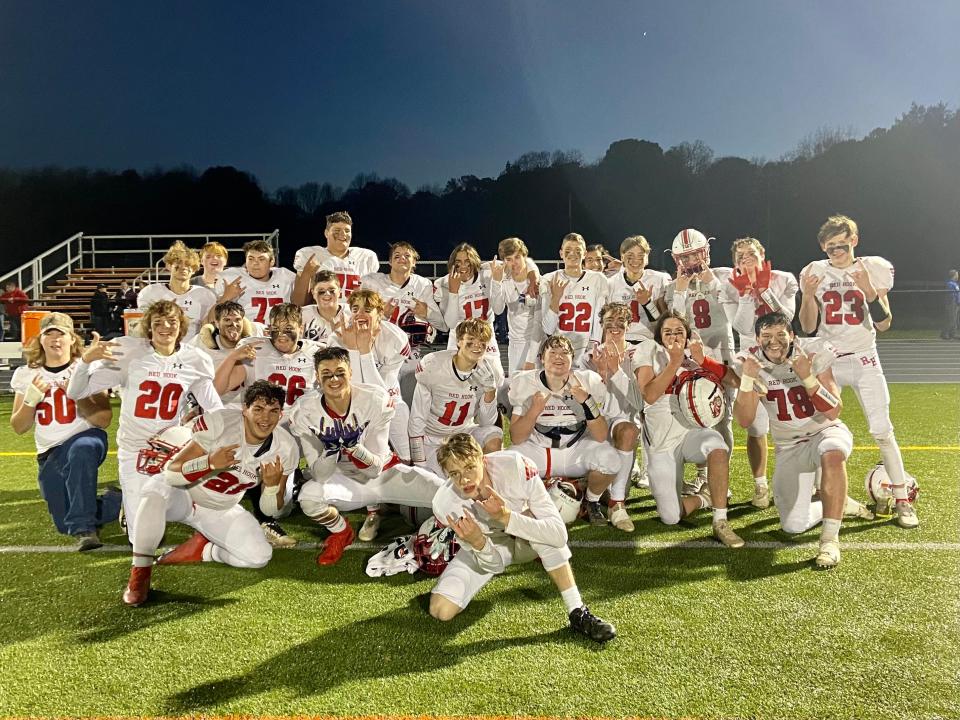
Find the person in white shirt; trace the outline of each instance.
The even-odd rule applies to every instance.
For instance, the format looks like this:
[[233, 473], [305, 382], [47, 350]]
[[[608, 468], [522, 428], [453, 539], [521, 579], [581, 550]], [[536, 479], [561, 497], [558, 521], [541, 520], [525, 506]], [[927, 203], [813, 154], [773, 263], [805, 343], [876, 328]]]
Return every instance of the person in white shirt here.
[[440, 523], [453, 529], [461, 547], [440, 576], [431, 594], [430, 615], [441, 621], [450, 621], [465, 609], [482, 587], [512, 564], [528, 562], [538, 558], [560, 593], [571, 629], [598, 643], [605, 643], [617, 636], [614, 626], [591, 613], [582, 600], [570, 563], [571, 553], [567, 545], [567, 529], [557, 509], [545, 489], [536, 467], [531, 461], [510, 450], [486, 454], [470, 434], [457, 433], [445, 440], [438, 451], [438, 458], [447, 479], [433, 498], [433, 513]]
[[220, 242], [212, 241], [204, 244], [200, 250], [200, 265], [202, 273], [195, 275], [191, 280], [191, 284], [205, 287], [213, 292], [221, 300], [226, 290], [226, 285], [220, 275], [226, 267], [228, 262], [228, 251]]
[[[234, 301], [226, 301], [214, 306], [214, 321], [201, 327], [200, 332], [188, 343], [201, 349], [211, 357], [215, 368], [219, 366], [231, 351], [235, 349], [240, 341], [246, 338], [262, 336], [263, 327], [246, 319], [243, 307]], [[234, 389], [221, 392], [221, 399], [226, 404], [239, 401], [242, 393], [240, 385]]]
[[259, 504], [261, 511], [269, 515], [280, 513], [287, 478], [296, 468], [300, 458], [298, 446], [290, 434], [278, 425], [283, 413], [284, 389], [265, 381], [258, 381], [245, 390], [242, 408], [225, 408], [205, 413], [194, 423], [192, 437], [171, 456], [158, 457], [154, 466], [157, 471], [145, 484], [136, 517], [137, 535], [132, 548], [132, 568], [122, 601], [129, 606], [139, 606], [148, 599], [155, 554], [169, 522], [181, 522], [196, 530], [188, 540], [160, 556], [157, 565], [217, 562], [240, 568], [261, 568], [272, 558], [272, 550], [253, 515], [238, 504], [245, 490], [263, 484]]
[[83, 350], [83, 340], [75, 333], [72, 317], [55, 311], [44, 316], [40, 325], [40, 334], [25, 342], [24, 353], [26, 364], [15, 369], [10, 386], [15, 392], [10, 422], [12, 428], [18, 436], [33, 428], [37, 455], [39, 488], [58, 532], [74, 537], [81, 552], [102, 546], [96, 528], [118, 519], [121, 504], [121, 493], [108, 489], [101, 498], [97, 496], [98, 469], [107, 456], [108, 438], [104, 429], [110, 425], [112, 411], [105, 391], [76, 402], [67, 396], [66, 387]]
[[876, 348], [876, 333], [888, 330], [893, 319], [888, 293], [894, 284], [894, 267], [886, 260], [876, 256], [856, 257], [859, 237], [857, 224], [849, 217], [838, 215], [827, 219], [818, 232], [818, 243], [828, 259], [811, 262], [800, 273], [800, 284], [802, 296], [799, 318], [803, 331], [828, 340], [840, 354], [832, 370], [839, 387], [851, 386], [861, 406], [871, 434], [878, 445], [884, 466], [892, 481], [894, 508], [880, 508], [882, 515], [894, 514], [898, 525], [904, 528], [915, 528], [920, 524], [916, 511], [907, 495], [906, 471], [889, 413], [890, 395]]
[[197, 253], [178, 240], [168, 250], [163, 259], [166, 268], [170, 274], [169, 283], [156, 283], [145, 286], [137, 295], [137, 307], [144, 311], [153, 303], [159, 300], [172, 300], [182, 308], [188, 319], [188, 326], [185, 340], [189, 340], [197, 334], [200, 328], [212, 315], [211, 311], [217, 302], [217, 297], [214, 292], [204, 287], [191, 284], [191, 278], [200, 266], [200, 260]]
[[345, 325], [350, 320], [349, 307], [343, 298], [337, 275], [332, 270], [321, 269], [315, 273], [311, 290], [314, 304], [302, 307], [303, 337], [324, 346], [328, 345], [337, 325]]
[[349, 213], [340, 211], [327, 215], [324, 236], [327, 242], [326, 247], [316, 246], [304, 247], [297, 251], [294, 261], [294, 269], [297, 273], [298, 290], [294, 295], [294, 302], [301, 305], [307, 302], [307, 291], [317, 270], [324, 268], [332, 271], [337, 275], [344, 297], [348, 299], [352, 292], [360, 287], [362, 277], [379, 271], [380, 263], [375, 253], [370, 249], [351, 246], [353, 221]]
[[271, 307], [284, 302], [290, 302], [297, 276], [287, 268], [274, 267], [275, 258], [273, 247], [266, 240], [255, 240], [244, 243], [243, 250], [245, 261], [243, 268], [227, 268], [220, 274], [226, 284], [225, 293], [219, 300], [235, 300], [243, 306], [248, 319], [261, 324], [266, 323]]
[[670, 275], [648, 268], [647, 264], [651, 248], [645, 237], [641, 235], [626, 237], [620, 246], [620, 261], [616, 271], [608, 277], [609, 297], [610, 301], [624, 303], [630, 307], [631, 317], [626, 336], [627, 343], [635, 344], [644, 339], [652, 338], [652, 329], [664, 308], [663, 299], [666, 287], [671, 281]]
[[519, 371], [533, 368], [543, 335], [540, 307], [540, 276], [536, 264], [530, 259], [527, 246], [520, 238], [510, 237], [501, 241], [498, 246], [498, 255], [504, 261], [492, 266], [492, 287], [491, 298], [494, 315], [507, 311], [508, 339], [508, 360], [507, 377]]

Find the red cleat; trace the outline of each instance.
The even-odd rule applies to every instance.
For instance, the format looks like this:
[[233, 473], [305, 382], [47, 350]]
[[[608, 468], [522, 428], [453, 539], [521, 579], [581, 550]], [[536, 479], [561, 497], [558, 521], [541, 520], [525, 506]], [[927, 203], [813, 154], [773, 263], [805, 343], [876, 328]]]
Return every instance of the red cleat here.
[[132, 566], [130, 576], [127, 587], [124, 592], [122, 598], [124, 603], [133, 607], [137, 607], [144, 603], [147, 599], [149, 594], [152, 566], [146, 566], [144, 567]]
[[198, 563], [202, 561], [204, 547], [210, 542], [204, 535], [199, 532], [195, 532], [189, 539], [160, 556], [156, 562], [160, 565]]
[[330, 534], [326, 541], [322, 552], [318, 555], [316, 560], [317, 564], [323, 566], [332, 565], [338, 562], [342, 556], [344, 551], [355, 540], [355, 532], [348, 522], [346, 528], [342, 531]]

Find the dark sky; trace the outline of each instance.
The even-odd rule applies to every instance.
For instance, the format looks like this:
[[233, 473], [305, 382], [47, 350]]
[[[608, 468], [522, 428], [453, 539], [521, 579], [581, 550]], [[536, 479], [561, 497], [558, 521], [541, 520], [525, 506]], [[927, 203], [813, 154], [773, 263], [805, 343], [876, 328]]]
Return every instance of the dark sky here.
[[957, 105], [960, 98], [960, 2], [954, 0], [911, 2], [867, 1], [565, 2], [509, 2], [452, 0], [445, 2], [62, 2], [0, 0], [0, 166], [23, 168], [54, 164], [116, 169], [230, 164], [254, 173], [268, 190], [314, 180], [346, 185], [358, 171], [396, 177], [414, 188], [464, 174], [497, 175], [507, 162], [530, 150], [578, 149], [589, 163], [599, 158], [612, 141], [631, 137], [652, 140], [664, 147], [701, 138], [720, 155], [778, 158], [819, 127], [852, 127], [860, 136], [892, 122], [913, 103]]

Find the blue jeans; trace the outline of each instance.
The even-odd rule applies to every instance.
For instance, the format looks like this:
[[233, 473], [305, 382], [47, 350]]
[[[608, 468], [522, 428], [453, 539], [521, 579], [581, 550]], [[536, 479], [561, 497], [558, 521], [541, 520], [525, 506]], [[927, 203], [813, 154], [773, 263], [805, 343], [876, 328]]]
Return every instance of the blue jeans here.
[[97, 497], [98, 468], [106, 458], [108, 442], [106, 432], [98, 428], [92, 428], [71, 437], [63, 443], [38, 457], [40, 491], [55, 525], [60, 533], [75, 535], [94, 531], [97, 527], [118, 519], [121, 504], [121, 493], [108, 491], [101, 498]]

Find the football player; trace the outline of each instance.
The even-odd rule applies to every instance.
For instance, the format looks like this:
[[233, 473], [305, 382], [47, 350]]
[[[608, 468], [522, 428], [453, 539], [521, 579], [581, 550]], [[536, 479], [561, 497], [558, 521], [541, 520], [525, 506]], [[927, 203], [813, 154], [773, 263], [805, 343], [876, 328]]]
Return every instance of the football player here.
[[76, 401], [121, 386], [121, 411], [117, 435], [119, 480], [123, 493], [123, 508], [126, 519], [128, 536], [133, 542], [136, 538], [135, 516], [141, 497], [142, 486], [150, 477], [139, 463], [140, 451], [149, 448], [149, 441], [166, 428], [178, 423], [193, 399], [205, 411], [220, 409], [223, 404], [213, 385], [214, 368], [210, 356], [195, 346], [181, 344], [189, 323], [182, 309], [172, 301], [161, 300], [152, 304], [145, 312], [138, 328], [147, 338], [127, 336], [103, 342], [96, 333], [76, 365], [67, 388], [67, 396]]
[[490, 359], [486, 352], [492, 333], [491, 323], [474, 317], [459, 324], [455, 333], [457, 344], [456, 350], [437, 351], [424, 356], [418, 365], [417, 380], [410, 412], [409, 432], [412, 460], [439, 475], [442, 471], [436, 459], [436, 451], [443, 439], [453, 430], [470, 433], [489, 452], [501, 449], [503, 432], [497, 423], [496, 389], [503, 383], [502, 367]]
[[227, 285], [221, 300], [235, 300], [243, 306], [248, 319], [254, 322], [264, 324], [269, 316], [270, 308], [278, 304], [290, 301], [296, 279], [295, 273], [286, 268], [274, 267], [275, 258], [273, 247], [266, 240], [253, 240], [244, 244], [243, 248], [245, 263], [243, 268], [228, 268], [220, 275]]
[[607, 519], [599, 505], [600, 496], [610, 486], [621, 466], [621, 459], [616, 450], [607, 442], [609, 427], [605, 416], [614, 417], [620, 415], [614, 399], [609, 398], [606, 388], [598, 375], [590, 370], [573, 369], [574, 350], [569, 339], [559, 334], [544, 339], [538, 356], [544, 370], [529, 370], [515, 374], [509, 381], [509, 394], [513, 412], [510, 426], [513, 449], [534, 462], [543, 478], [565, 477], [586, 478], [587, 484], [585, 495], [590, 524], [607, 525]]
[[840, 355], [832, 368], [838, 387], [851, 386], [862, 407], [870, 433], [877, 443], [886, 470], [891, 478], [897, 524], [905, 529], [919, 526], [917, 514], [907, 495], [906, 474], [889, 412], [890, 396], [876, 347], [876, 333], [888, 330], [893, 319], [888, 294], [893, 285], [894, 268], [887, 260], [876, 256], [856, 257], [859, 240], [857, 224], [849, 217], [837, 215], [827, 219], [818, 232], [818, 241], [827, 258], [810, 263], [801, 271], [800, 282], [802, 296], [799, 318], [803, 330], [829, 341]]
[[[783, 530], [792, 534], [801, 533], [822, 522], [820, 545], [815, 564], [824, 568], [836, 566], [840, 562], [839, 531], [843, 514], [873, 517], [865, 507], [847, 496], [846, 460], [853, 449], [852, 432], [838, 419], [843, 405], [831, 368], [836, 362], [836, 351], [822, 338], [795, 338], [789, 316], [782, 312], [773, 312], [758, 318], [754, 325], [759, 347], [742, 351], [737, 359], [741, 377], [733, 412], [738, 423], [745, 428], [753, 424], [758, 407], [765, 405], [776, 453], [774, 480], [774, 497]], [[819, 469], [823, 472], [816, 500], [812, 499], [814, 472]]]
[[650, 249], [648, 241], [641, 235], [626, 237], [620, 246], [621, 265], [619, 270], [608, 278], [609, 298], [613, 302], [626, 303], [632, 313], [626, 336], [627, 342], [633, 344], [652, 337], [652, 328], [663, 310], [663, 298], [666, 287], [672, 279], [665, 273], [647, 268]]
[[296, 468], [299, 461], [299, 450], [292, 436], [277, 425], [281, 419], [285, 393], [283, 389], [266, 381], [258, 381], [245, 389], [242, 409], [226, 408], [206, 413], [194, 423], [192, 436], [176, 454], [150, 458], [149, 469], [155, 473], [145, 484], [135, 516], [138, 530], [134, 541], [131, 573], [122, 599], [127, 605], [138, 606], [147, 601], [155, 553], [161, 542], [168, 522], [182, 522], [196, 531], [188, 540], [164, 554], [156, 561], [159, 565], [218, 562], [241, 568], [261, 568], [269, 562], [273, 552], [255, 518], [238, 504], [245, 490], [263, 484], [259, 503], [261, 511], [269, 515], [278, 514], [284, 504], [286, 479]]
[[354, 530], [339, 513], [382, 503], [392, 503], [413, 507], [431, 507], [432, 499], [441, 482], [440, 478], [422, 469], [403, 465], [389, 447], [389, 427], [394, 414], [394, 402], [385, 389], [371, 385], [354, 384], [348, 350], [329, 346], [318, 351], [314, 356], [318, 389], [304, 395], [290, 411], [290, 430], [299, 440], [313, 477], [304, 483], [299, 494], [299, 502], [304, 514], [331, 532], [316, 562], [322, 566], [336, 563], [355, 537]]
[[[713, 535], [721, 543], [732, 548], [742, 547], [744, 542], [733, 530], [727, 519], [727, 494], [729, 483], [729, 447], [720, 433], [713, 429], [687, 427], [674, 417], [670, 396], [678, 391], [678, 379], [687, 371], [702, 369], [712, 374], [718, 383], [736, 384], [737, 378], [727, 366], [707, 356], [701, 343], [691, 340], [691, 329], [685, 318], [674, 312], [669, 312], [661, 316], [654, 328], [654, 342], [641, 343], [634, 354], [633, 363], [637, 384], [644, 401], [644, 440], [650, 486], [661, 521], [668, 525], [675, 525], [683, 518], [702, 508], [713, 507]], [[683, 466], [686, 461], [707, 465], [707, 482], [696, 495], [682, 495]]]
[[501, 241], [498, 246], [498, 254], [504, 261], [492, 267], [492, 286], [491, 299], [494, 314], [499, 314], [506, 310], [508, 329], [508, 376], [525, 369], [532, 369], [542, 336], [542, 324], [540, 316], [539, 286], [540, 278], [536, 264], [530, 259], [527, 247], [521, 239], [512, 236]]
[[408, 242], [402, 241], [390, 245], [389, 273], [375, 272], [361, 278], [361, 287], [376, 291], [385, 302], [386, 320], [403, 328], [405, 318], [413, 317], [426, 322], [442, 330], [446, 329], [442, 314], [433, 297], [433, 285], [430, 280], [413, 272], [420, 257], [418, 251]]
[[[739, 346], [741, 350], [757, 346], [754, 325], [758, 318], [772, 312], [782, 312], [792, 321], [795, 313], [798, 285], [795, 277], [791, 273], [772, 269], [770, 261], [765, 259], [765, 249], [757, 239], [750, 237], [735, 239], [732, 246], [733, 272], [724, 288], [724, 302], [734, 309], [732, 323], [739, 336]], [[769, 490], [766, 476], [767, 456], [767, 435], [769, 431], [769, 423], [764, 404], [757, 406], [755, 420], [747, 430], [746, 450], [754, 481], [754, 492], [751, 504], [759, 508], [769, 507]]]
[[96, 528], [118, 519], [122, 495], [115, 490], [107, 490], [102, 497], [97, 497], [98, 469], [107, 456], [108, 436], [104, 429], [111, 423], [112, 411], [106, 391], [76, 402], [67, 396], [66, 387], [83, 350], [83, 340], [75, 333], [72, 317], [54, 311], [41, 319], [40, 334], [24, 343], [25, 364], [16, 369], [11, 380], [11, 387], [15, 393], [10, 423], [15, 433], [19, 435], [34, 427], [40, 490], [57, 531], [76, 538], [78, 551], [87, 551], [102, 546]]
[[324, 236], [327, 242], [326, 247], [316, 246], [304, 247], [297, 251], [294, 261], [294, 268], [297, 272], [298, 291], [294, 301], [302, 306], [307, 301], [307, 290], [317, 270], [323, 268], [333, 271], [337, 276], [345, 298], [349, 298], [350, 294], [360, 287], [362, 277], [379, 271], [380, 263], [375, 253], [369, 249], [351, 246], [352, 236], [352, 219], [349, 213], [341, 211], [327, 215]]
[[617, 636], [614, 626], [591, 613], [583, 602], [571, 568], [566, 526], [531, 461], [512, 451], [501, 451], [486, 455], [470, 434], [458, 433], [447, 438], [438, 450], [438, 459], [448, 479], [433, 497], [433, 512], [440, 522], [454, 530], [461, 547], [441, 575], [431, 594], [430, 615], [441, 621], [450, 621], [467, 607], [475, 595], [496, 575], [503, 573], [508, 566], [538, 558], [560, 593], [572, 631], [603, 644]]
[[607, 301], [608, 293], [608, 282], [603, 273], [584, 269], [583, 262], [586, 251], [586, 244], [582, 236], [576, 233], [570, 233], [563, 238], [559, 254], [564, 264], [564, 268], [544, 275], [541, 282], [542, 327], [547, 337], [558, 333], [569, 340], [574, 352], [573, 363], [577, 365], [590, 342], [598, 340], [600, 335], [598, 316], [600, 310]]
[[170, 276], [169, 282], [149, 284], [141, 289], [137, 296], [137, 307], [144, 311], [153, 303], [159, 300], [171, 300], [182, 308], [188, 319], [187, 332], [184, 339], [189, 340], [199, 332], [201, 326], [210, 318], [212, 310], [218, 299], [215, 293], [205, 287], [191, 284], [191, 278], [200, 266], [200, 259], [197, 252], [187, 247], [183, 242], [178, 240], [172, 245], [162, 259]]
[[[219, 366], [229, 353], [236, 348], [240, 340], [248, 337], [259, 336], [263, 326], [255, 325], [245, 318], [243, 306], [233, 301], [226, 301], [216, 305], [214, 309], [214, 322], [202, 326], [199, 334], [188, 342], [210, 355], [215, 367]], [[241, 387], [221, 393], [221, 398], [224, 403], [231, 403], [240, 399]]]
[[321, 269], [315, 273], [311, 292], [315, 304], [302, 307], [303, 337], [322, 345], [327, 345], [336, 325], [346, 323], [349, 318], [349, 307], [343, 300], [338, 278], [332, 270]]

